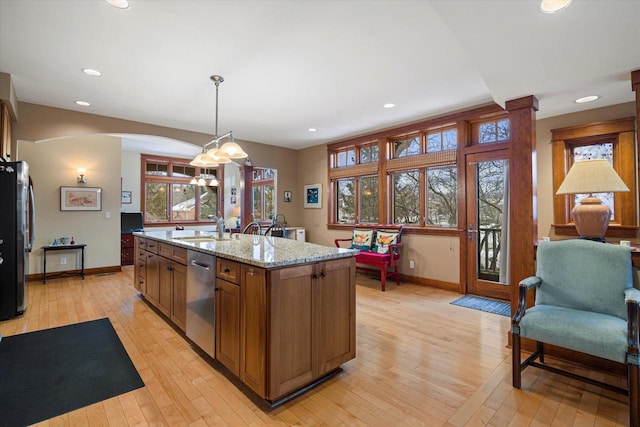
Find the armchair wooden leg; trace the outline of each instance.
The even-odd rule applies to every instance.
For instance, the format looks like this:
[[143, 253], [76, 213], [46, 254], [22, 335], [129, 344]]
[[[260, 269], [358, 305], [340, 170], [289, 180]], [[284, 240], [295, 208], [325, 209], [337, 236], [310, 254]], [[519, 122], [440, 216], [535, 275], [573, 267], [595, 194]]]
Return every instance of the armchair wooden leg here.
[[521, 387], [521, 342], [519, 334], [512, 334], [512, 379], [513, 387], [520, 389]]
[[629, 400], [629, 405], [630, 427], [640, 427], [640, 373], [638, 365], [627, 364], [628, 376]]
[[381, 285], [381, 291], [385, 291], [386, 277], [387, 273], [385, 264], [380, 266]]
[[397, 264], [395, 267], [395, 271], [396, 285], [399, 285], [399, 272]]

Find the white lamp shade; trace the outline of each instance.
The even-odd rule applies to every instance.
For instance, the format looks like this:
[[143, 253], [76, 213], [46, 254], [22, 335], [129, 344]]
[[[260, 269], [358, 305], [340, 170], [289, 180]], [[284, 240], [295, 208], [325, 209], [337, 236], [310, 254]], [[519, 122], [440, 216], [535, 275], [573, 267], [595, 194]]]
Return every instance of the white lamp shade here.
[[225, 157], [231, 159], [237, 159], [244, 158], [248, 157], [248, 154], [242, 150], [240, 146], [234, 142], [227, 142], [221, 146], [217, 153], [217, 155], [221, 157]]
[[219, 166], [219, 164], [215, 162], [213, 158], [207, 156], [206, 153], [200, 153], [189, 163], [190, 165], [198, 167], [215, 167]]
[[217, 148], [212, 148], [206, 152], [205, 157], [218, 164], [223, 164], [230, 163], [231, 159], [227, 157], [221, 157], [218, 155], [219, 149]]
[[608, 160], [604, 159], [576, 161], [572, 166], [564, 180], [555, 194], [599, 193], [612, 192], [626, 192], [630, 190], [611, 166]]

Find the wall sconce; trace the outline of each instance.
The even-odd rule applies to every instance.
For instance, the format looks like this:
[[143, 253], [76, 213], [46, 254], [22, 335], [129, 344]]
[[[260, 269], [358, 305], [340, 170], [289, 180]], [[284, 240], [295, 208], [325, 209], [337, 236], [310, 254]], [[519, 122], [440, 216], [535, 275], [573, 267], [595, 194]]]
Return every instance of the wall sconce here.
[[77, 178], [77, 183], [86, 184], [87, 182], [85, 174], [86, 174], [86, 168], [78, 168], [77, 171], [78, 175], [79, 174]]

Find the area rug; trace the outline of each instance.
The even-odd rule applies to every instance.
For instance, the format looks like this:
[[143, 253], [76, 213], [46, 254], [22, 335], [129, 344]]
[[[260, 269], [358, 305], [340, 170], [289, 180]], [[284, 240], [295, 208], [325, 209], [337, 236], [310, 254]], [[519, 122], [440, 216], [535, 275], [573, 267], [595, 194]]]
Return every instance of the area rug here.
[[21, 426], [33, 424], [145, 386], [108, 318], [102, 319], [12, 336], [5, 336], [0, 343], [0, 426]]
[[510, 317], [510, 303], [484, 298], [468, 295], [467, 295], [451, 302], [450, 304], [496, 314], [508, 317]]

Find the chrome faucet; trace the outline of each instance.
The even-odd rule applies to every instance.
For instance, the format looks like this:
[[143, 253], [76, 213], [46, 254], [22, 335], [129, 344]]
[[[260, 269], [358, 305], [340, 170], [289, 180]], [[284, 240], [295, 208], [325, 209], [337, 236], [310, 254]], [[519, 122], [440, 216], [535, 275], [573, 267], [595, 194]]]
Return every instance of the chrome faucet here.
[[224, 237], [225, 227], [225, 223], [223, 219], [219, 217], [217, 223], [218, 238], [222, 238]]

